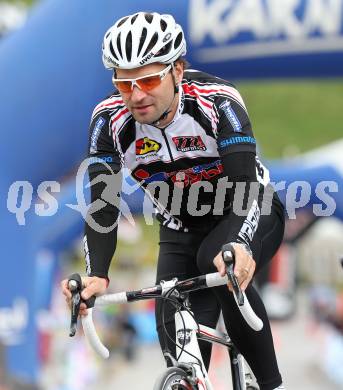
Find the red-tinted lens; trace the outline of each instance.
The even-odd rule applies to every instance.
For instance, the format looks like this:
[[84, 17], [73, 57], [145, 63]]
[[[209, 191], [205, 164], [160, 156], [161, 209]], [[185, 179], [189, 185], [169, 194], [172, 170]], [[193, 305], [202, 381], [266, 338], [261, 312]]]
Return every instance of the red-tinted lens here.
[[[154, 75], [152, 76], [144, 77], [136, 79], [134, 82], [142, 91], [146, 92], [151, 90], [155, 88], [161, 84], [161, 77], [158, 75]], [[128, 93], [132, 92], [132, 86], [133, 82], [132, 81], [122, 80], [124, 81], [119, 80], [115, 80], [114, 83], [117, 88], [120, 92]]]
[[161, 79], [159, 75], [155, 75], [157, 76], [152, 76], [139, 79], [136, 80], [136, 82], [140, 89], [146, 92], [155, 88], [161, 84]]
[[127, 93], [132, 91], [131, 86], [132, 85], [131, 81], [115, 81], [114, 83], [118, 90], [121, 92]]

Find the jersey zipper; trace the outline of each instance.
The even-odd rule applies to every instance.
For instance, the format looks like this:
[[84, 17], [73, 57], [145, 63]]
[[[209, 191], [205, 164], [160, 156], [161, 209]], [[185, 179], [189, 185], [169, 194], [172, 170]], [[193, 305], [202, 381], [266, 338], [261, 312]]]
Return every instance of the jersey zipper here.
[[161, 130], [163, 137], [167, 146], [168, 151], [171, 161], [174, 162], [174, 160], [171, 150], [167, 137], [165, 133], [165, 128], [161, 129], [159, 130]]

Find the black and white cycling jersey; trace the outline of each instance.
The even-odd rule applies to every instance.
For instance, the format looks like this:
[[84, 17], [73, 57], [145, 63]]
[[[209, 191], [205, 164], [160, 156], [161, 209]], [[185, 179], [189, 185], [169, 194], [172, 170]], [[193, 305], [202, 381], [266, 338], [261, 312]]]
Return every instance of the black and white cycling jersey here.
[[[90, 159], [89, 173], [91, 178], [104, 171], [104, 164], [98, 161], [105, 161], [115, 173], [124, 167], [128, 168], [135, 181], [139, 183], [155, 204], [159, 221], [167, 227], [186, 232], [212, 221], [217, 216], [232, 214], [230, 218], [232, 230], [236, 232], [232, 239], [249, 246], [258, 227], [264, 188], [269, 184], [269, 172], [260, 162], [256, 155], [256, 143], [247, 111], [242, 98], [234, 86], [226, 81], [196, 70], [186, 70], [180, 88], [178, 108], [172, 121], [164, 128], [136, 122], [121, 98], [120, 94], [113, 94], [96, 106], [91, 120], [89, 140], [89, 154]], [[96, 232], [86, 224], [85, 244], [88, 275], [106, 276], [116, 244], [116, 229], [107, 235]], [[109, 204], [105, 208], [96, 212], [95, 217], [100, 225], [111, 226], [118, 215], [116, 208]], [[247, 187], [239, 196], [247, 209], [239, 215], [232, 212], [233, 196], [239, 181]], [[104, 187], [92, 189], [92, 201], [100, 198]], [[257, 194], [250, 200], [250, 188], [251, 183], [258, 183]]]
[[[245, 105], [238, 91], [229, 83], [223, 80], [195, 70], [186, 70], [180, 89], [178, 109], [171, 123], [163, 129], [150, 125], [137, 123], [124, 104], [119, 94], [115, 94], [103, 101], [95, 108], [90, 129], [90, 156], [102, 158], [117, 170], [119, 165], [127, 167], [131, 172], [132, 176], [149, 193], [165, 223], [174, 228], [187, 228], [186, 221], [194, 220], [187, 207], [187, 201], [190, 187], [197, 182], [209, 182], [206, 191], [199, 189], [198, 206], [199, 210], [202, 205], [209, 205], [208, 213], [213, 213], [213, 209], [218, 180], [224, 176], [221, 157], [226, 154], [241, 152], [251, 152], [255, 154], [256, 144]], [[172, 195], [175, 184], [184, 189], [182, 204], [177, 215], [172, 209]], [[269, 174], [256, 157], [256, 172], [258, 180], [265, 185], [269, 182]], [[154, 182], [168, 183], [170, 190], [169, 196], [161, 201], [161, 197], [155, 196], [156, 188]], [[99, 163], [89, 169], [98, 169]], [[230, 207], [226, 201], [224, 209]]]

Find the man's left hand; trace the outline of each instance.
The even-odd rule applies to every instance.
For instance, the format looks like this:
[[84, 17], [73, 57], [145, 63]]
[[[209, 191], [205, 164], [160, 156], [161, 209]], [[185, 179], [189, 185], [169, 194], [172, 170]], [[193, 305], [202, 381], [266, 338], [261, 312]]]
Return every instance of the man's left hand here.
[[[235, 262], [234, 273], [243, 292], [246, 289], [252, 278], [254, 274], [256, 266], [256, 262], [254, 260], [250, 255], [243, 245], [234, 243], [233, 246], [235, 250]], [[222, 256], [222, 252], [219, 252], [217, 256], [215, 257], [213, 262], [221, 276], [225, 276], [226, 271], [226, 267]], [[228, 287], [232, 292], [232, 287], [230, 283], [228, 283]]]

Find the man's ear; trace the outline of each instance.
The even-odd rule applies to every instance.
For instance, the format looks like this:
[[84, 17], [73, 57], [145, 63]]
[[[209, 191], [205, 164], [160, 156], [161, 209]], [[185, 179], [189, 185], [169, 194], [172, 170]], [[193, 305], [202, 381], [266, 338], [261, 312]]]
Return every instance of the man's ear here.
[[174, 73], [175, 79], [178, 85], [182, 80], [184, 71], [183, 63], [180, 61], [176, 61], [174, 65]]

